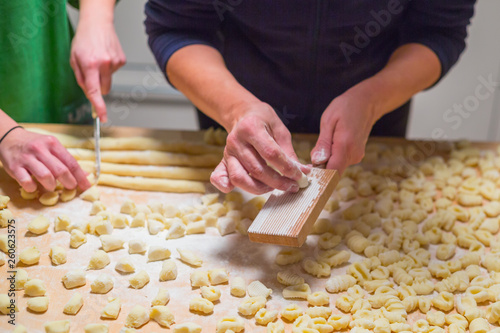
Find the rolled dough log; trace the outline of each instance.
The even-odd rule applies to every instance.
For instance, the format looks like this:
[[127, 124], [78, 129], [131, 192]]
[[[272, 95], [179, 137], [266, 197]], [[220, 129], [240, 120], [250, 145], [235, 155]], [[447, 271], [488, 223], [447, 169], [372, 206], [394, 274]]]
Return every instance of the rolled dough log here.
[[[100, 139], [100, 146], [101, 150], [152, 150], [169, 152], [182, 153], [197, 155], [210, 153], [219, 154], [223, 153], [224, 148], [199, 142], [169, 142], [162, 140], [152, 138], [140, 137], [129, 137], [115, 138], [105, 137]], [[67, 148], [73, 148], [94, 149], [94, 142], [93, 138], [80, 138], [65, 134], [58, 133], [54, 133], [44, 130], [30, 127], [29, 131], [47, 135], [51, 135], [55, 137]]]
[[[214, 167], [220, 162], [221, 156], [217, 154], [191, 155], [185, 154], [164, 152], [147, 150], [148, 151], [101, 151], [101, 161], [105, 162], [127, 164], [150, 165], [179, 166], [204, 167]], [[83, 149], [75, 149], [71, 148], [67, 150], [78, 160], [95, 161], [95, 155], [93, 150]]]
[[[195, 168], [187, 167], [165, 166], [158, 166], [148, 165], [146, 166], [140, 165], [122, 164], [110, 163], [101, 163], [101, 174], [110, 174], [120, 176], [135, 176], [151, 178], [181, 179], [186, 180], [209, 181], [211, 173], [213, 172], [213, 168]], [[91, 173], [95, 173], [95, 163], [92, 161], [81, 161], [78, 162], [84, 171]]]
[[205, 193], [205, 187], [204, 183], [196, 181], [165, 179], [134, 177], [124, 177], [106, 174], [101, 174], [99, 178], [99, 185], [104, 185], [127, 189], [147, 191], [176, 192], [174, 193]]

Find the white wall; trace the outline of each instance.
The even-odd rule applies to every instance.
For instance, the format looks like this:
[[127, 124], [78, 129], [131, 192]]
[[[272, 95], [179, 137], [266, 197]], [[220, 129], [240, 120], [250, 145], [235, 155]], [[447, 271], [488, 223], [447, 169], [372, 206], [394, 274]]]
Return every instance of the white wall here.
[[[459, 62], [437, 86], [415, 96], [407, 136], [413, 138], [455, 139], [466, 138], [473, 140], [500, 140], [500, 87], [495, 87], [495, 93], [484, 97], [488, 92], [481, 84], [480, 78], [492, 77], [493, 81], [500, 82], [500, 39], [497, 35], [500, 31], [500, 0], [478, 0], [476, 7], [476, 12], [469, 30], [468, 45]], [[192, 106], [181, 94], [167, 85], [162, 75], [159, 71], [147, 45], [143, 24], [145, 0], [121, 0], [116, 9], [115, 21], [117, 31], [128, 60], [127, 65], [114, 75], [112, 94], [107, 98], [111, 122], [117, 125], [177, 129], [197, 129], [196, 117]], [[452, 111], [455, 104], [464, 105], [463, 112]], [[473, 105], [477, 100], [479, 105]]]

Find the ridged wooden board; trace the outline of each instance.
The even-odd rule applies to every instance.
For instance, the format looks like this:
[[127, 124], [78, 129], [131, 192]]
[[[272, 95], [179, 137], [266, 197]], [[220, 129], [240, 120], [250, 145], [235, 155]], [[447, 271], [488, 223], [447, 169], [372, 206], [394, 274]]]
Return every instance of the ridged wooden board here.
[[249, 239], [254, 242], [275, 244], [288, 246], [299, 247], [303, 244], [313, 225], [332, 194], [339, 180], [339, 173], [335, 170], [329, 170], [314, 168], [308, 176], [310, 182], [309, 186], [300, 190], [296, 193], [285, 192], [275, 189], [248, 230]]

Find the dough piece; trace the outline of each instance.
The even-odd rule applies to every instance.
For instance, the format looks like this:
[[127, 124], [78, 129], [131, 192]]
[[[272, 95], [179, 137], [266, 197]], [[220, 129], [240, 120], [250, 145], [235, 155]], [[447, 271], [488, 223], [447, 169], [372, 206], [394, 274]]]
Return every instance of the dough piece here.
[[[6, 294], [0, 294], [0, 313], [6, 315], [10, 314], [10, 310], [12, 310], [8, 307], [11, 305], [10, 297]], [[17, 307], [16, 305], [14, 311], [17, 312], [19, 311]]]
[[115, 270], [119, 272], [126, 273], [131, 273], [135, 272], [135, 268], [129, 257], [124, 257], [120, 259], [119, 259], [115, 266]]
[[68, 202], [74, 199], [77, 193], [77, 189], [76, 188], [71, 190], [69, 189], [63, 189], [60, 195], [60, 200], [63, 202]]
[[252, 297], [259, 296], [268, 297], [272, 294], [272, 289], [268, 288], [261, 282], [257, 280], [250, 283], [247, 288], [248, 295]]
[[70, 247], [73, 248], [77, 248], [81, 246], [83, 244], [87, 242], [87, 238], [85, 234], [79, 230], [78, 229], [74, 229], [71, 231], [70, 242]]
[[173, 331], [173, 333], [201, 333], [202, 331], [202, 326], [199, 325], [194, 323], [188, 322], [180, 324], [174, 326]]
[[203, 220], [200, 221], [192, 222], [188, 224], [185, 231], [186, 235], [193, 234], [198, 234], [205, 233], [206, 229], [206, 222]]
[[63, 320], [59, 321], [46, 322], [43, 326], [45, 330], [45, 333], [69, 333], [70, 331], [70, 320]]
[[157, 261], [168, 259], [171, 255], [171, 251], [167, 249], [160, 246], [152, 246], [149, 248], [148, 255], [148, 262]]
[[120, 212], [121, 213], [133, 216], [136, 214], [136, 204], [132, 201], [128, 199], [121, 205]]
[[39, 201], [42, 205], [47, 206], [53, 206], [57, 203], [59, 199], [59, 195], [58, 192], [46, 192], [40, 196]]
[[84, 286], [86, 283], [85, 271], [84, 271], [80, 269], [76, 269], [71, 271], [70, 271], [65, 274], [62, 279], [62, 281], [66, 289], [70, 289], [82, 286]]
[[229, 217], [220, 217], [217, 222], [217, 228], [221, 236], [223, 236], [236, 232], [236, 221], [233, 219]]
[[214, 306], [214, 304], [208, 300], [200, 297], [198, 297], [190, 300], [189, 307], [190, 311], [196, 312], [200, 312], [205, 314], [209, 314], [213, 312]]
[[113, 231], [113, 226], [109, 220], [102, 218], [98, 218], [93, 225], [94, 230], [94, 234], [99, 235], [111, 235]]
[[170, 310], [165, 306], [161, 305], [156, 305], [158, 306], [153, 306], [150, 311], [149, 318], [157, 322], [160, 326], [168, 328], [174, 323], [174, 316]]
[[125, 324], [126, 327], [138, 328], [144, 325], [148, 322], [149, 322], [149, 316], [147, 310], [143, 307], [139, 305], [135, 305], [132, 309], [127, 316]]
[[44, 296], [39, 296], [41, 297], [35, 297], [28, 299], [27, 304], [27, 308], [33, 312], [42, 313], [46, 311], [47, 311], [49, 303], [49, 298]]
[[80, 198], [86, 201], [92, 202], [97, 201], [100, 199], [100, 193], [97, 187], [98, 186], [92, 186], [80, 195]]
[[205, 185], [203, 182], [186, 180], [166, 179], [134, 177], [124, 177], [107, 174], [101, 174], [99, 180], [99, 184], [114, 187], [126, 189], [145, 191], [171, 192], [174, 193], [205, 193]]
[[160, 287], [158, 292], [154, 299], [152, 301], [151, 306], [156, 306], [161, 305], [161, 306], [165, 305], [169, 302], [170, 298], [170, 295], [167, 289]]
[[116, 250], [123, 248], [124, 241], [119, 238], [115, 236], [109, 235], [103, 235], [99, 237], [101, 242], [102, 249], [106, 252], [108, 252]]
[[8, 209], [2, 209], [4, 210], [0, 210], [0, 228], [4, 228], [8, 226], [9, 222], [9, 221], [14, 220], [14, 218], [12, 212]]
[[236, 297], [244, 297], [246, 294], [246, 285], [245, 280], [241, 277], [233, 277], [230, 282], [230, 294]]
[[108, 303], [103, 309], [101, 312], [101, 318], [108, 319], [115, 319], [118, 317], [121, 307], [121, 302], [120, 298], [115, 298], [111, 297], [109, 298], [108, 299]]
[[52, 246], [50, 250], [49, 255], [53, 264], [56, 265], [60, 265], [66, 263], [67, 258], [66, 257], [66, 250], [60, 246]]
[[256, 323], [260, 325], [267, 325], [267, 324], [276, 320], [278, 315], [278, 311], [273, 310], [271, 311], [265, 308], [261, 308], [255, 315]]
[[0, 195], [0, 209], [4, 209], [7, 208], [7, 205], [10, 201], [10, 197], [6, 196]]
[[109, 332], [109, 328], [107, 324], [93, 323], [95, 324], [87, 324], [84, 328], [84, 332], [87, 333], [107, 333]]
[[239, 233], [243, 235], [247, 235], [248, 234], [248, 230], [253, 221], [248, 218], [245, 218], [237, 222], [237, 224], [236, 228]]
[[91, 291], [92, 293], [101, 294], [105, 294], [109, 292], [114, 286], [114, 283], [112, 279], [109, 275], [105, 274], [101, 274], [92, 282], [91, 287]]
[[4, 234], [0, 234], [0, 250], [5, 253], [8, 254], [9, 247], [8, 236], [7, 234], [3, 233]]
[[0, 266], [1, 266], [5, 265], [6, 259], [6, 257], [4, 253], [2, 252], [0, 252]]
[[311, 294], [311, 290], [308, 284], [306, 283], [302, 283], [304, 284], [301, 284], [284, 288], [282, 293], [284, 298], [287, 299], [307, 299], [308, 294]]
[[47, 232], [48, 229], [50, 225], [50, 220], [43, 216], [44, 215], [39, 215], [34, 219], [29, 222], [27, 228], [30, 232], [36, 235], [40, 235], [46, 232]]
[[227, 332], [232, 331], [236, 333], [241, 332], [244, 330], [245, 324], [242, 318], [238, 317], [223, 317], [217, 324], [216, 329], [216, 333], [223, 333]]
[[175, 280], [177, 276], [177, 267], [175, 261], [171, 259], [167, 260], [165, 260], [162, 265], [162, 269], [161, 269], [159, 277], [160, 281], [162, 281]]
[[220, 269], [213, 269], [208, 271], [208, 275], [210, 280], [211, 285], [216, 285], [224, 283], [226, 283], [229, 279], [227, 271], [223, 268], [218, 268]]
[[125, 228], [130, 225], [127, 217], [125, 214], [113, 214], [111, 218], [111, 224], [112, 224], [114, 228], [121, 229]]
[[25, 326], [21, 324], [17, 323], [16, 322], [16, 326], [12, 332], [13, 333], [28, 333], [28, 332]]
[[89, 215], [94, 216], [101, 212], [105, 211], [106, 210], [106, 206], [100, 201], [94, 201], [92, 204], [92, 206]]
[[200, 289], [202, 297], [212, 302], [218, 301], [220, 299], [221, 295], [221, 291], [219, 288], [211, 286], [210, 287], [206, 286], [202, 286]]
[[145, 270], [141, 270], [129, 279], [130, 286], [134, 288], [135, 289], [139, 289], [143, 288], [146, 284], [150, 282], [150, 278], [148, 274]]
[[146, 214], [143, 212], [138, 212], [134, 217], [131, 222], [130, 227], [134, 228], [137, 227], [144, 227], [146, 222]]
[[68, 230], [69, 228], [71, 223], [70, 218], [66, 215], [60, 215], [56, 217], [54, 221], [54, 228], [55, 232], [64, 231], [70, 231]]
[[196, 270], [191, 273], [190, 277], [191, 285], [194, 288], [204, 286], [209, 286], [210, 284], [208, 275], [208, 271]]
[[255, 297], [251, 297], [243, 300], [238, 306], [238, 312], [245, 316], [254, 316], [257, 312], [257, 311], [266, 306], [266, 298], [262, 296], [259, 296]]
[[147, 250], [147, 246], [146, 242], [138, 239], [133, 240], [129, 241], [129, 254], [142, 254], [146, 252]]
[[277, 281], [282, 284], [286, 286], [290, 286], [305, 283], [304, 278], [290, 271], [281, 271], [277, 273]]
[[299, 188], [305, 188], [309, 186], [309, 180], [307, 176], [303, 173], [302, 172], [301, 177], [297, 182], [299, 186]]
[[33, 265], [38, 263], [40, 258], [40, 252], [35, 246], [28, 248], [27, 248], [20, 252], [19, 258], [20, 262], [26, 265]]
[[[172, 166], [206, 167], [215, 167], [220, 162], [221, 156], [220, 154], [207, 154], [193, 155], [173, 153], [164, 152], [149, 150], [144, 151], [102, 151], [101, 156], [102, 162], [122, 164], [145, 165]], [[81, 149], [73, 149], [71, 148], [67, 150], [78, 160], [95, 161], [95, 155], [93, 150]]]
[[110, 263], [110, 259], [108, 254], [105, 251], [101, 250], [96, 250], [92, 255], [87, 269], [92, 270], [97, 270], [101, 269], [105, 267]]
[[65, 305], [63, 311], [63, 313], [70, 315], [76, 315], [79, 311], [83, 305], [83, 299], [80, 293], [76, 292]]
[[28, 280], [28, 274], [26, 270], [22, 269], [17, 269], [17, 271], [15, 277], [15, 290], [20, 290], [24, 289], [24, 286], [25, 284]]
[[38, 279], [31, 279], [25, 283], [24, 286], [24, 294], [28, 296], [44, 296], [46, 292], [46, 288], [44, 283], [42, 280]]
[[23, 199], [28, 200], [32, 200], [38, 198], [39, 194], [39, 192], [40, 191], [36, 190], [33, 192], [28, 192], [21, 187], [20, 190], [20, 194]]
[[165, 225], [163, 223], [156, 220], [149, 220], [147, 221], [148, 231], [150, 235], [156, 235], [165, 229]]
[[167, 239], [175, 239], [183, 237], [186, 233], [186, 225], [180, 220], [178, 221], [173, 222], [167, 233], [166, 238]]
[[200, 257], [190, 250], [177, 249], [178, 252], [180, 256], [180, 260], [189, 265], [197, 267], [201, 267], [203, 263], [203, 261]]

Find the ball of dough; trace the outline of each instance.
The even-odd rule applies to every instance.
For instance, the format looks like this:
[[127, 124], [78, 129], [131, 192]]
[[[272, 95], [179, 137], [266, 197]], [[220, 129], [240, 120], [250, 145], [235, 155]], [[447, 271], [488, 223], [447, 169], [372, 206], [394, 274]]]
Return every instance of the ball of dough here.
[[129, 243], [129, 254], [142, 254], [146, 252], [147, 250], [147, 245], [145, 241], [140, 240], [136, 239], [137, 240], [130, 240]]
[[10, 201], [10, 197], [6, 196], [0, 195], [0, 209], [4, 209], [7, 208], [7, 205]]
[[115, 266], [115, 270], [119, 272], [126, 273], [133, 273], [135, 270], [135, 268], [132, 262], [129, 257], [124, 257], [120, 259], [119, 259]]
[[69, 333], [70, 329], [70, 321], [68, 320], [62, 320], [60, 321], [56, 321], [48, 322], [44, 323], [43, 327], [44, 327], [46, 333]]
[[71, 190], [67, 189], [63, 189], [60, 196], [60, 200], [63, 202], [67, 202], [72, 200], [75, 198], [77, 191], [77, 189], [76, 188]]
[[110, 221], [114, 228], [121, 229], [126, 228], [129, 224], [129, 222], [127, 216], [124, 214], [115, 214], [111, 216], [111, 221]]
[[[9, 306], [11, 306], [10, 297], [6, 294], [0, 294], [0, 313], [6, 315], [10, 314], [11, 307], [10, 309]], [[15, 305], [14, 311], [17, 312], [18, 310], [17, 306]]]
[[40, 252], [34, 245], [33, 247], [27, 248], [22, 251], [19, 256], [19, 259], [23, 264], [28, 265], [33, 265], [38, 263], [40, 258]]
[[124, 241], [121, 239], [115, 236], [109, 235], [103, 235], [99, 237], [101, 242], [102, 248], [104, 251], [108, 252], [116, 250], [123, 248]]
[[100, 201], [94, 201], [92, 204], [92, 206], [89, 215], [93, 216], [98, 214], [98, 213], [102, 212], [106, 210], [106, 206]]
[[54, 228], [55, 232], [64, 231], [70, 231], [68, 230], [69, 228], [71, 223], [70, 218], [66, 215], [62, 214], [62, 215], [57, 216], [54, 221]]
[[4, 228], [8, 226], [10, 221], [14, 220], [14, 218], [12, 212], [8, 209], [2, 209], [4, 210], [0, 210], [0, 228]]
[[144, 325], [148, 322], [149, 322], [149, 316], [147, 310], [143, 307], [139, 305], [135, 305], [132, 309], [127, 316], [125, 324], [126, 327], [137, 328], [138, 328]]
[[80, 293], [76, 292], [65, 305], [63, 311], [63, 313], [70, 315], [76, 315], [79, 311], [83, 305], [83, 299]]
[[32, 233], [38, 235], [45, 233], [48, 229], [50, 225], [50, 220], [42, 215], [39, 215], [34, 219], [30, 221], [27, 227], [28, 230]]
[[85, 273], [83, 270], [79, 269], [75, 269], [75, 270], [70, 271], [65, 274], [62, 279], [63, 285], [64, 283], [65, 288], [69, 289], [78, 287], [82, 286], [86, 284], [86, 280]]
[[66, 263], [67, 258], [66, 257], [66, 250], [63, 248], [59, 246], [52, 246], [50, 250], [49, 255], [51, 258], [52, 263], [55, 265], [60, 265]]
[[110, 319], [115, 319], [118, 317], [121, 307], [121, 302], [120, 298], [108, 298], [108, 303], [103, 309], [101, 312], [101, 318]]
[[31, 279], [24, 284], [24, 290], [25, 295], [30, 296], [44, 296], [46, 292], [46, 288], [44, 283], [42, 280], [38, 279]]
[[144, 212], [138, 212], [134, 217], [131, 222], [130, 227], [134, 227], [132, 228], [139, 227], [145, 227], [146, 215]]
[[144, 287], [150, 280], [150, 278], [148, 274], [145, 270], [142, 270], [137, 273], [129, 279], [130, 286], [136, 289], [140, 289]]
[[149, 262], [154, 261], [158, 261], [162, 260], [167, 259], [170, 257], [171, 253], [169, 250], [160, 246], [152, 246], [149, 248], [148, 255], [148, 260]]
[[96, 186], [92, 186], [80, 195], [80, 198], [86, 201], [92, 202], [97, 201], [98, 201], [100, 197], [100, 193], [97, 187]]
[[120, 213], [131, 215], [135, 215], [136, 211], [136, 206], [134, 202], [130, 200], [126, 200], [122, 205], [120, 209]]
[[58, 203], [59, 198], [59, 194], [56, 192], [46, 192], [40, 196], [39, 201], [42, 205], [47, 206], [53, 206]]
[[101, 250], [97, 250], [92, 254], [88, 267], [89, 270], [98, 270], [103, 268], [109, 264], [110, 263], [110, 259], [108, 255], [105, 251]]
[[150, 311], [150, 319], [151, 319], [157, 322], [160, 326], [168, 328], [174, 323], [174, 316], [170, 310], [165, 306], [153, 306]]
[[113, 288], [114, 284], [112, 279], [109, 275], [105, 274], [102, 274], [99, 276], [92, 282], [91, 287], [91, 292], [94, 293], [101, 294], [105, 294], [107, 293]]
[[40, 297], [36, 297], [28, 299], [27, 304], [27, 308], [32, 311], [35, 312], [41, 313], [47, 311], [49, 303], [49, 298], [47, 297], [42, 296]]
[[78, 229], [74, 229], [71, 231], [70, 242], [70, 247], [73, 248], [77, 248], [79, 247], [87, 241], [87, 237], [86, 236], [83, 232]]
[[28, 274], [26, 270], [22, 269], [17, 269], [17, 272], [15, 276], [15, 290], [20, 290], [24, 289], [24, 286], [25, 284], [28, 280]]
[[170, 299], [170, 295], [167, 289], [160, 287], [158, 292], [154, 299], [153, 300], [152, 299], [151, 306], [160, 305], [165, 305], [168, 303]]
[[38, 198], [39, 194], [39, 192], [40, 191], [36, 190], [33, 192], [28, 192], [21, 187], [20, 190], [20, 194], [23, 199], [28, 200], [32, 200]]

